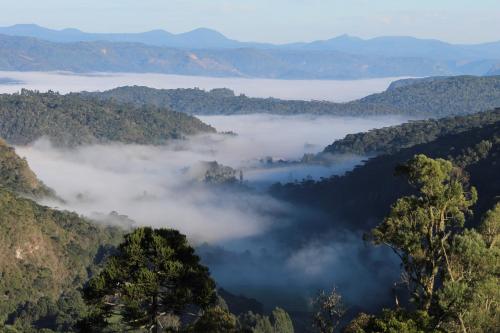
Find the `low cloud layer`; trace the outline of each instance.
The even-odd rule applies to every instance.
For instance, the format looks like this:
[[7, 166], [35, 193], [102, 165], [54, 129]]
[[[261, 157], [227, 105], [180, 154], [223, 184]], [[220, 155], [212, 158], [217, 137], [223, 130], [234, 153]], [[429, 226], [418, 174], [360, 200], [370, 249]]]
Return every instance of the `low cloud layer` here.
[[[261, 190], [209, 186], [198, 181], [192, 171], [201, 161], [214, 161], [243, 170], [247, 185], [269, 184], [275, 181], [299, 179], [307, 175], [318, 177], [344, 172], [360, 161], [363, 157], [347, 157], [328, 167], [295, 165], [274, 167], [260, 161], [267, 156], [289, 160], [298, 159], [305, 153], [317, 153], [334, 140], [348, 133], [357, 132], [401, 122], [400, 118], [378, 118], [366, 119], [321, 117], [252, 115], [202, 117], [203, 121], [215, 126], [220, 131], [234, 130], [239, 136], [214, 134], [198, 136], [161, 146], [149, 146], [114, 144], [85, 146], [70, 150], [53, 148], [46, 140], [40, 140], [30, 147], [17, 147], [18, 153], [26, 158], [41, 180], [56, 191], [65, 203], [44, 202], [103, 221], [117, 223], [116, 215], [110, 219], [108, 215], [112, 210], [127, 216], [139, 225], [176, 228], [185, 233], [199, 249], [204, 261], [209, 265], [217, 281], [232, 291], [245, 293], [261, 299], [269, 304], [279, 304], [280, 300], [264, 291], [271, 288], [285, 297], [305, 297], [320, 287], [327, 288], [335, 284], [344, 290], [349, 300], [357, 304], [367, 296], [378, 301], [387, 295], [388, 290], [377, 286], [394, 274], [379, 251], [367, 251], [359, 236], [336, 228], [333, 220], [330, 234], [315, 235], [313, 221], [323, 219], [321, 215], [276, 200]], [[384, 268], [371, 274], [373, 267]], [[287, 285], [294, 286], [292, 294]]]
[[17, 92], [22, 88], [45, 91], [49, 89], [63, 93], [71, 92], [105, 90], [127, 85], [142, 85], [154, 88], [170, 89], [183, 88], [199, 88], [208, 90], [223, 87], [230, 88], [238, 94], [245, 94], [251, 97], [271, 97], [285, 99], [324, 100], [339, 102], [344, 102], [364, 97], [370, 94], [382, 92], [388, 87], [391, 82], [401, 78], [382, 78], [359, 80], [286, 80], [235, 78], [223, 78], [159, 74], [119, 73], [105, 73], [79, 74], [59, 72], [14, 72], [0, 71], [0, 75], [21, 81], [20, 85], [0, 85], [0, 92], [5, 93]]

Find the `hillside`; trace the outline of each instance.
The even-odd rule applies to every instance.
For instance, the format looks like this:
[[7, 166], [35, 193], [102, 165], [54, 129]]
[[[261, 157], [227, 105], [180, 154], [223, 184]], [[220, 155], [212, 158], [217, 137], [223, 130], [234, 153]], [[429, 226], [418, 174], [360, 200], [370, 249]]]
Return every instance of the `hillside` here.
[[[89, 276], [95, 270], [109, 248], [120, 241], [122, 233], [119, 229], [97, 226], [73, 213], [57, 211], [40, 205], [29, 199], [22, 198], [14, 193], [33, 196], [52, 195], [51, 191], [40, 182], [24, 160], [17, 156], [14, 150], [1, 141], [0, 146], [0, 295], [0, 328], [5, 321], [15, 322], [17, 316], [26, 316], [29, 311], [31, 317], [23, 319], [22, 324], [26, 325], [41, 318], [33, 318], [35, 308], [39, 307], [44, 308], [42, 304], [51, 304], [51, 311], [49, 320], [59, 320], [59, 325], [68, 324], [75, 320], [74, 315], [78, 309], [71, 309], [70, 313], [65, 314], [66, 309], [57, 308], [63, 304], [76, 306], [79, 296], [75, 291]], [[20, 331], [27, 332], [26, 327]]]
[[497, 176], [500, 164], [500, 120], [492, 124], [470, 129], [459, 133], [442, 136], [433, 141], [369, 159], [365, 164], [358, 167], [342, 176], [335, 176], [320, 181], [306, 180], [298, 183], [280, 184], [275, 185], [271, 191], [276, 196], [298, 205], [302, 205], [327, 214], [327, 221], [299, 232], [306, 234], [311, 233], [320, 234], [333, 223], [339, 226], [352, 230], [366, 231], [375, 226], [387, 214], [391, 204], [398, 198], [408, 194], [412, 191], [407, 182], [394, 174], [397, 166], [403, 164], [416, 154], [425, 154], [434, 158], [438, 157], [451, 159], [464, 168], [469, 174], [471, 184], [477, 187], [480, 199], [474, 208], [476, 215], [473, 223], [477, 223], [479, 217], [497, 201], [500, 190], [500, 181]]
[[[400, 87], [390, 89], [379, 94], [375, 94], [359, 100], [347, 103], [336, 103], [317, 101], [304, 101], [282, 100], [271, 98], [251, 98], [243, 95], [235, 96], [230, 89], [216, 89], [209, 91], [197, 89], [175, 89], [169, 90], [135, 86], [118, 88], [102, 92], [84, 93], [85, 96], [90, 96], [102, 99], [113, 99], [120, 102], [132, 103], [139, 106], [151, 104], [160, 107], [166, 106], [183, 113], [204, 115], [217, 114], [236, 114], [267, 113], [289, 115], [298, 114], [363, 116], [368, 115], [403, 115], [415, 117], [431, 117], [436, 118], [451, 115], [468, 114], [492, 109], [500, 106], [500, 76], [482, 77], [462, 76], [402, 84]], [[396, 86], [399, 81], [394, 82]]]
[[53, 191], [43, 184], [29, 167], [27, 161], [19, 157], [15, 152], [14, 148], [10, 147], [0, 138], [0, 187], [8, 190], [12, 192], [27, 196], [33, 197], [54, 196]]
[[42, 93], [23, 90], [20, 94], [8, 94], [0, 95], [0, 135], [8, 142], [12, 144], [28, 144], [41, 137], [47, 137], [54, 143], [58, 145], [73, 145], [89, 143], [100, 143], [117, 141], [125, 143], [152, 144], [161, 144], [168, 140], [194, 134], [206, 132], [215, 132], [215, 129], [188, 115], [172, 111], [167, 108], [159, 108], [150, 106], [138, 107], [116, 103], [111, 101], [101, 101], [80, 97], [76, 95], [60, 95], [52, 92]]
[[352, 134], [348, 134], [345, 138], [335, 141], [324, 149], [323, 153], [336, 154], [343, 154], [345, 153], [363, 155], [367, 155], [387, 153], [392, 153], [404, 148], [432, 141], [442, 136], [464, 132], [470, 129], [487, 125], [500, 121], [500, 108], [491, 111], [487, 111], [465, 116], [459, 116], [437, 119], [433, 119], [416, 121], [412, 121], [400, 125], [371, 130], [367, 132]]
[[99, 263], [103, 250], [107, 245], [116, 244], [120, 237], [120, 233], [116, 230], [100, 227], [92, 224], [73, 213], [56, 211], [39, 205], [28, 199], [23, 199], [0, 187], [0, 268], [2, 279], [0, 279], [0, 294], [3, 298], [0, 304], [0, 321], [2, 321], [20, 305], [27, 301], [35, 302], [43, 296], [55, 301], [66, 290], [73, 290], [84, 282], [92, 271], [92, 267]]
[[366, 97], [356, 102], [358, 104], [368, 108], [384, 109], [392, 111], [390, 112], [417, 116], [423, 114], [432, 115], [438, 117], [454, 114], [467, 114], [494, 108], [500, 106], [500, 76], [482, 77], [463, 76], [418, 82], [407, 86], [389, 90], [379, 94], [374, 94]]
[[288, 79], [352, 79], [407, 76], [412, 77], [458, 75], [484, 75], [496, 62], [495, 60], [457, 61], [411, 56], [370, 55], [365, 53], [353, 54], [331, 49], [317, 50], [290, 48], [218, 48], [188, 49], [148, 45], [139, 43], [99, 41], [86, 41], [67, 43], [57, 43], [31, 37], [0, 35], [0, 70], [13, 71], [68, 71], [81, 73], [90, 72], [129, 72], [213, 76]]

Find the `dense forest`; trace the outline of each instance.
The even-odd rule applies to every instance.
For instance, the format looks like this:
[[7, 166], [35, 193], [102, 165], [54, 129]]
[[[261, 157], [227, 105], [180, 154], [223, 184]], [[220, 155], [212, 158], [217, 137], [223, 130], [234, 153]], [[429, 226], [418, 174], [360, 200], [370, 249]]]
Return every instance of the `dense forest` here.
[[376, 129], [365, 132], [353, 134], [348, 134], [345, 138], [335, 141], [324, 149], [323, 153], [338, 154], [342, 154], [346, 153], [351, 154], [368, 155], [386, 153], [392, 153], [404, 148], [432, 141], [441, 136], [463, 132], [473, 128], [489, 125], [500, 121], [500, 108], [491, 111], [487, 111], [465, 116], [457, 116], [438, 119], [434, 119], [411, 121], [400, 125]]
[[42, 137], [49, 138], [55, 145], [73, 145], [89, 143], [100, 143], [116, 141], [124, 143], [155, 144], [161, 144], [170, 139], [181, 138], [185, 136], [205, 132], [212, 133], [216, 130], [197, 119], [197, 118], [162, 107], [147, 106], [137, 107], [127, 104], [120, 104], [110, 101], [82, 98], [77, 95], [62, 95], [53, 92], [41, 93], [33, 91], [22, 90], [20, 94], [6, 94], [0, 95], [0, 136], [10, 143], [15, 144], [28, 144]]
[[133, 103], [140, 106], [152, 104], [161, 107], [169, 107], [179, 112], [204, 115], [217, 114], [237, 114], [266, 113], [287, 115], [304, 114], [346, 116], [377, 115], [402, 115], [414, 117], [441, 117], [452, 115], [468, 114], [491, 109], [500, 106], [500, 76], [483, 77], [461, 76], [459, 77], [448, 77], [429, 81], [425, 80], [406, 81], [393, 83], [393, 87], [382, 93], [371, 95], [362, 99], [346, 103], [336, 103], [321, 101], [305, 101], [281, 100], [273, 98], [253, 98], [243, 95], [235, 96], [234, 92], [228, 89], [216, 89], [209, 91], [197, 89], [175, 89], [169, 90], [135, 86], [118, 88], [103, 92], [84, 93], [84, 95], [106, 99], [111, 99], [121, 102]]

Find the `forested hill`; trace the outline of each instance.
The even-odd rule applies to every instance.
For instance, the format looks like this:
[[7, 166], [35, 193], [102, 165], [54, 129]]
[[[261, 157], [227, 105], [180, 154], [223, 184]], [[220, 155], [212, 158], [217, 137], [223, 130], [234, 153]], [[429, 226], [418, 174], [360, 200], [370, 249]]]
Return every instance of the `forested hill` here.
[[432, 141], [441, 136], [463, 132], [473, 128], [488, 125], [500, 121], [500, 108], [497, 109], [464, 116], [457, 116], [438, 119], [430, 119], [426, 120], [412, 121], [399, 125], [371, 130], [367, 132], [363, 132], [354, 134], [348, 134], [345, 138], [335, 141], [324, 149], [323, 153], [338, 154], [350, 153], [349, 154], [369, 155], [395, 152], [401, 149]]
[[426, 80], [409, 83], [401, 83], [398, 88], [397, 80], [394, 87], [380, 94], [375, 94], [359, 100], [347, 103], [336, 103], [320, 101], [305, 101], [283, 100], [271, 98], [252, 98], [242, 95], [236, 96], [230, 89], [217, 89], [210, 91], [206, 91], [198, 89], [180, 89], [168, 90], [134, 86], [130, 87], [122, 87], [103, 92], [84, 93], [85, 96], [89, 96], [143, 105], [166, 106], [183, 113], [204, 115], [217, 114], [236, 114], [267, 113], [289, 115], [301, 114], [362, 116], [367, 115], [402, 115], [416, 117], [432, 117], [436, 118], [451, 115], [468, 114], [492, 109], [500, 106], [500, 76], [480, 77], [466, 76], [441, 78], [436, 80]]
[[111, 246], [118, 244], [123, 233], [120, 229], [96, 226], [74, 213], [57, 211], [40, 205], [29, 199], [21, 198], [18, 194], [37, 196], [52, 195], [51, 191], [40, 182], [24, 160], [19, 157], [11, 147], [0, 141], [0, 294], [2, 298], [0, 305], [0, 332], [4, 322], [14, 325], [18, 332], [32, 332], [31, 323], [36, 322], [37, 328], [60, 327], [61, 331], [67, 331], [85, 310], [85, 306], [77, 289], [95, 270]]
[[89, 143], [100, 143], [116, 141], [126, 143], [151, 144], [161, 144], [170, 139], [206, 132], [215, 132], [215, 129], [194, 117], [181, 113], [172, 111], [165, 107], [144, 106], [138, 107], [128, 104], [119, 104], [113, 101], [84, 98], [75, 94], [67, 95], [61, 95], [53, 92], [43, 93], [24, 90], [19, 94], [6, 94], [0, 95], [0, 136], [12, 144], [28, 144], [41, 137], [48, 137], [55, 145], [73, 145]]
[[[397, 166], [405, 163], [416, 154], [424, 154], [434, 158], [440, 157], [453, 160], [457, 164], [465, 169], [470, 174], [470, 183], [478, 188], [479, 200], [474, 208], [475, 216], [475, 222], [487, 210], [491, 208], [498, 199], [500, 192], [500, 180], [497, 175], [500, 168], [500, 120], [496, 123], [471, 129], [457, 134], [445, 135], [433, 141], [404, 149], [392, 154], [383, 155], [370, 159], [363, 165], [357, 167], [343, 176], [336, 176], [319, 181], [307, 180], [299, 183], [279, 184], [273, 187], [272, 194], [298, 205], [303, 205], [328, 214], [331, 218], [322, 228], [328, 228], [333, 223], [354, 230], [366, 231], [378, 224], [388, 212], [392, 203], [398, 198], [413, 192], [404, 179], [395, 175], [395, 170]], [[321, 226], [318, 225], [315, 232], [322, 232]]]

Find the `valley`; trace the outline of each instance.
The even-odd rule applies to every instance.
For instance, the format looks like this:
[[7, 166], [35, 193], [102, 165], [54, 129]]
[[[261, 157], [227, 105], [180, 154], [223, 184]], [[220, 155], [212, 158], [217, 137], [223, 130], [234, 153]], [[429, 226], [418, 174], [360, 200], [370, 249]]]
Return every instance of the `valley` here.
[[306, 2], [152, 1], [146, 3], [51, 0], [43, 5], [30, 0], [3, 5], [0, 21], [0, 333], [491, 333], [500, 328], [500, 72], [500, 42], [491, 40], [500, 26], [495, 16], [500, 6], [457, 2], [452, 4], [366, 2]]

